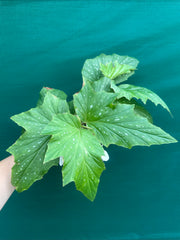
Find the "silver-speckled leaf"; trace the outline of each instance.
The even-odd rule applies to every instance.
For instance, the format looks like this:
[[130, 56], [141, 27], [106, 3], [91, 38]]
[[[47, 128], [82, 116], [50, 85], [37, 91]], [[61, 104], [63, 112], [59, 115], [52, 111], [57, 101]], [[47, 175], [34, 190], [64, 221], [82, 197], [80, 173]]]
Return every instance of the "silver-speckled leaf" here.
[[130, 100], [133, 98], [140, 99], [145, 105], [148, 99], [149, 100], [153, 102], [156, 106], [159, 104], [164, 108], [170, 113], [170, 111], [168, 107], [164, 101], [156, 94], [150, 90], [146, 88], [141, 87], [128, 84], [122, 84], [118, 86], [116, 86], [112, 81], [111, 86], [112, 90], [113, 89], [115, 93], [118, 93], [118, 97], [116, 98], [120, 98], [124, 97], [129, 100]]
[[111, 92], [110, 91], [112, 92], [111, 85], [111, 79], [110, 79], [106, 77], [103, 77], [101, 78], [97, 81], [92, 82], [91, 85], [96, 92], [101, 91]]
[[108, 99], [108, 95], [111, 96], [111, 93], [106, 93], [106, 98], [103, 98], [104, 92], [93, 92], [87, 83], [79, 94], [74, 96], [75, 111], [82, 121], [86, 123], [89, 128], [93, 129], [96, 135], [102, 144], [106, 146], [110, 144], [115, 144], [124, 147], [130, 148], [137, 145], [148, 146], [155, 144], [164, 144], [176, 142], [176, 140], [167, 133], [160, 128], [150, 123], [146, 118], [141, 116], [134, 111], [134, 105], [126, 104], [117, 104], [114, 109], [107, 107]]
[[89, 83], [85, 85], [79, 93], [74, 95], [74, 102], [75, 110], [78, 115], [82, 121], [87, 122], [89, 122], [89, 120], [94, 121], [98, 119], [98, 117], [102, 115], [105, 107], [112, 103], [116, 98], [117, 97], [117, 93], [110, 93], [102, 91], [100, 92], [95, 92], [94, 90]]
[[19, 125], [23, 127], [27, 131], [11, 146], [6, 150], [14, 156], [15, 160], [15, 164], [12, 170], [12, 184], [16, 187], [17, 191], [22, 191], [27, 189], [37, 180], [41, 179], [43, 175], [47, 172], [49, 168], [59, 163], [55, 160], [48, 164], [43, 164], [48, 141], [50, 137], [46, 136], [40, 134], [42, 130], [49, 122], [55, 114], [66, 112], [68, 111], [68, 106], [65, 100], [61, 100], [57, 97], [48, 92], [45, 97], [43, 104], [26, 112], [13, 116], [12, 119]]
[[66, 100], [62, 100], [57, 97], [49, 92], [47, 92], [46, 96], [45, 96], [43, 104], [35, 108], [33, 108], [25, 112], [12, 116], [11, 119], [26, 130], [32, 132], [40, 133], [42, 130], [49, 122], [52, 118], [52, 116], [58, 113], [68, 112], [69, 110], [68, 104], [67, 104]]
[[28, 189], [35, 181], [42, 179], [42, 178], [48, 171], [52, 166], [58, 165], [58, 160], [54, 160], [49, 163], [44, 164], [44, 158], [47, 147], [47, 143], [48, 143], [50, 137], [48, 136], [44, 136], [38, 137], [40, 136], [31, 132], [25, 132], [7, 151], [12, 154], [15, 158], [15, 164], [12, 169], [12, 177], [11, 181], [14, 186], [15, 186], [17, 191], [21, 192]]
[[[118, 62], [116, 63], [122, 64], [126, 64], [134, 68], [134, 70], [137, 66], [139, 62], [137, 59], [127, 56], [121, 56], [116, 54], [108, 55], [102, 54], [92, 59], [87, 59], [84, 64], [82, 71], [82, 75], [84, 84], [86, 84], [89, 80], [89, 82], [93, 82], [98, 80], [104, 76], [100, 68], [100, 64], [104, 64], [104, 65], [112, 62], [113, 63]], [[130, 76], [135, 72], [133, 71], [129, 72], [131, 73], [126, 73], [119, 76], [115, 79], [116, 83], [118, 83], [127, 80], [129, 76]]]
[[146, 118], [150, 123], [153, 123], [153, 120], [151, 114], [143, 107], [145, 106], [143, 106], [134, 99], [129, 100], [123, 97], [123, 98], [118, 99], [116, 102], [121, 104], [127, 104], [134, 105], [134, 109], [135, 113], [141, 116]]
[[48, 92], [54, 95], [60, 99], [62, 100], [66, 100], [67, 99], [67, 95], [62, 91], [61, 90], [47, 87], [43, 87], [40, 92], [40, 94], [37, 104], [37, 106], [42, 104], [44, 101], [44, 99], [46, 95]]
[[93, 201], [96, 195], [97, 190], [101, 173], [105, 168], [104, 164], [101, 157], [104, 153], [103, 148], [91, 130], [83, 128], [80, 121], [78, 117], [67, 113], [56, 115], [50, 123], [46, 127], [43, 131], [42, 134], [52, 135], [52, 137], [48, 144], [48, 149], [45, 158], [45, 163], [50, 161], [60, 156], [64, 159], [62, 174], [63, 172], [63, 184], [64, 186], [74, 180], [77, 190], [81, 191], [86, 197]]
[[136, 68], [133, 66], [132, 66], [125, 64], [119, 64], [116, 60], [114, 63], [110, 62], [106, 64], [104, 64], [100, 63], [100, 69], [102, 72], [104, 76], [112, 80], [117, 79], [115, 78], [119, 77], [124, 74], [128, 74], [135, 70]]

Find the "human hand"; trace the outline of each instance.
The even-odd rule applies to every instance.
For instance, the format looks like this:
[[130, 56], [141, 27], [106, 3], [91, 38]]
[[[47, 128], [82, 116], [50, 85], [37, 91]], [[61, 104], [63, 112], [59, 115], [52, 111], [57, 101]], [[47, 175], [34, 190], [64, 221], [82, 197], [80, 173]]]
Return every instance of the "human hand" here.
[[15, 189], [13, 185], [12, 187], [11, 180], [11, 169], [14, 164], [14, 157], [12, 155], [7, 158], [1, 161], [0, 162], [0, 210], [2, 209], [4, 205], [7, 201], [9, 197], [10, 197], [14, 190]]

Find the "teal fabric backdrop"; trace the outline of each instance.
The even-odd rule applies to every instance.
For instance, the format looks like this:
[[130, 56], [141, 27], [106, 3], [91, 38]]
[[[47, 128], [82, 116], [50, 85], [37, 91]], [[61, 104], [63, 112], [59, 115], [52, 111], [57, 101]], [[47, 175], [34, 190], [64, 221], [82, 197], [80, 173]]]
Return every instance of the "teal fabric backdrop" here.
[[[159, 106], [155, 108], [151, 103], [146, 104], [154, 118], [154, 122], [176, 138], [180, 140], [180, 96], [180, 1], [142, 1], [29, 1], [0, 1], [0, 79], [1, 83], [0, 92], [1, 113], [0, 122], [0, 159], [7, 157], [6, 149], [16, 140], [20, 133], [20, 128], [9, 119], [9, 117], [35, 106], [40, 89], [45, 86], [63, 89], [69, 96], [81, 88], [81, 71], [84, 61], [88, 58], [93, 58], [101, 53], [110, 54], [114, 53], [136, 57], [140, 60], [140, 64], [135, 75], [130, 79], [129, 83], [149, 88], [161, 96], [172, 110], [174, 118], [170, 117], [168, 113]], [[74, 183], [62, 188], [62, 181], [60, 168], [52, 168], [42, 181], [36, 182], [29, 190], [19, 194], [15, 192], [0, 214], [0, 240], [62, 240], [86, 239], [90, 240], [141, 239], [180, 239], [180, 152], [179, 143], [169, 145], [146, 147], [135, 147], [129, 150], [112, 146], [109, 149], [110, 160], [106, 164], [106, 170], [102, 175], [96, 199], [93, 203], [88, 200], [79, 192], [75, 190]]]

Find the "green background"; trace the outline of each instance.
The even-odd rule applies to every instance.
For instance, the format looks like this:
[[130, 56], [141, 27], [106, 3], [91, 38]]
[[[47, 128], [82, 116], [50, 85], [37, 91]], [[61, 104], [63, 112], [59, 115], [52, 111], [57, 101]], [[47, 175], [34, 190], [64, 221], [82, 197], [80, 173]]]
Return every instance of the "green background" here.
[[[180, 140], [180, 96], [180, 1], [104, 1], [0, 1], [0, 102], [1, 106], [0, 129], [0, 159], [7, 157], [6, 149], [16, 140], [20, 133], [20, 128], [8, 118], [9, 117], [35, 106], [40, 89], [44, 86], [58, 88], [71, 95], [81, 88], [81, 71], [84, 61], [88, 58], [93, 58], [101, 53], [110, 54], [128, 55], [139, 59], [140, 63], [135, 75], [131, 77], [129, 83], [149, 88], [163, 98], [170, 108], [175, 118], [173, 118], [159, 106], [155, 107], [150, 102], [146, 105], [152, 114], [155, 123], [176, 138]], [[96, 199], [93, 203], [88, 200], [79, 192], [75, 190], [74, 183], [62, 188], [62, 181], [60, 168], [52, 168], [48, 174], [42, 180], [35, 183], [29, 190], [19, 194], [15, 192], [1, 212], [0, 217], [0, 240], [44, 240], [105, 239], [109, 240], [122, 239], [180, 239], [180, 152], [179, 143], [168, 145], [145, 147], [135, 147], [130, 150], [111, 146], [108, 151], [111, 159], [106, 164], [106, 170], [102, 175]]]

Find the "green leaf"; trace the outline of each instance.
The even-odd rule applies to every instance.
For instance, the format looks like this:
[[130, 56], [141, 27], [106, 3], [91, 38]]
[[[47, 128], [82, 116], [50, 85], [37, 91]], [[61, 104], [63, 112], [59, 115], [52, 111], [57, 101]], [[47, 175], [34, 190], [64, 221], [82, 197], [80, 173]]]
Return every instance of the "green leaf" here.
[[145, 105], [148, 99], [153, 102], [156, 106], [159, 104], [164, 108], [170, 113], [170, 111], [168, 107], [164, 101], [156, 94], [150, 90], [145, 88], [128, 84], [122, 84], [118, 86], [116, 86], [112, 81], [111, 86], [112, 90], [113, 89], [115, 93], [119, 93], [118, 98], [120, 98], [124, 97], [129, 100], [133, 99], [131, 98], [141, 99], [141, 100]]
[[41, 105], [43, 102], [45, 97], [48, 92], [54, 95], [62, 100], [66, 100], [67, 99], [67, 95], [62, 91], [57, 89], [47, 87], [43, 87], [40, 92], [40, 96], [38, 102], [37, 101], [37, 106]]
[[43, 104], [26, 112], [13, 116], [12, 119], [19, 125], [23, 127], [26, 131], [7, 151], [14, 155], [15, 161], [15, 165], [12, 172], [12, 181], [17, 190], [21, 191], [25, 190], [32, 185], [33, 182], [42, 178], [43, 174], [45, 174], [52, 165], [57, 165], [58, 161], [54, 160], [51, 164], [43, 165], [44, 158], [48, 142], [50, 137], [46, 136], [40, 135], [41, 130], [46, 126], [55, 114], [59, 113], [68, 112], [68, 106], [65, 100], [61, 100], [55, 96], [48, 92], [45, 97]]
[[106, 64], [104, 64], [100, 63], [100, 69], [105, 77], [109, 78], [109, 79], [113, 80], [119, 76], [123, 74], [127, 74], [136, 69], [135, 67], [125, 64], [119, 64], [116, 60], [113, 65], [112, 61]]
[[27, 111], [13, 116], [13, 117], [10, 118], [19, 125], [21, 126], [28, 131], [40, 133], [42, 130], [46, 125], [51, 120], [53, 115], [59, 113], [68, 112], [69, 110], [67, 102], [64, 100], [62, 100], [48, 92], [45, 97], [44, 100], [43, 104], [35, 108], [33, 108]]
[[134, 74], [134, 71], [129, 72], [131, 73], [125, 73], [127, 74], [120, 75], [115, 79], [114, 80], [115, 83], [118, 84], [125, 81], [131, 76]]
[[96, 121], [88, 122], [87, 126], [93, 129], [103, 145], [107, 146], [110, 144], [115, 144], [124, 147], [130, 148], [137, 145], [146, 146], [172, 143], [177, 141], [175, 139], [158, 127], [153, 125], [145, 118], [135, 114], [133, 106], [129, 105], [122, 104], [117, 106], [115, 110], [109, 109]]
[[71, 114], [75, 114], [75, 112], [73, 100], [72, 100], [68, 102], [69, 110]]
[[110, 104], [116, 99], [117, 95], [116, 93], [108, 93], [103, 91], [99, 92], [95, 92], [90, 85], [91, 84], [86, 84], [79, 93], [74, 95], [74, 104], [76, 113], [77, 113], [82, 121], [86, 122], [89, 120], [87, 119], [96, 120], [102, 114], [103, 114], [104, 107], [108, 106]]
[[111, 86], [111, 79], [110, 79], [106, 77], [103, 77], [101, 78], [97, 81], [93, 82], [92, 85], [93, 88], [96, 92], [101, 91], [105, 91], [107, 92], [112, 91]]
[[176, 140], [168, 134], [158, 127], [151, 124], [146, 118], [142, 117], [134, 111], [134, 105], [124, 104], [119, 104], [113, 109], [105, 106], [110, 102], [105, 102], [108, 97], [112, 95], [111, 93], [106, 93], [106, 99], [101, 97], [105, 94], [102, 92], [95, 93], [86, 84], [85, 87], [81, 90], [79, 94], [74, 96], [74, 103], [76, 112], [82, 121], [86, 123], [89, 128], [92, 128], [98, 138], [103, 145], [107, 146], [110, 144], [115, 144], [124, 147], [130, 148], [133, 146], [140, 145], [149, 146], [155, 144], [165, 144], [169, 143], [176, 142]]
[[[105, 77], [104, 76], [100, 68], [100, 64], [104, 64], [105, 65], [109, 63], [113, 63], [113, 65], [116, 61], [119, 64], [126, 64], [134, 68], [135, 69], [139, 63], [137, 59], [131, 57], [125, 56], [121, 56], [116, 54], [108, 55], [102, 54], [97, 57], [93, 59], [87, 59], [84, 64], [82, 71], [83, 81], [85, 85], [88, 82], [86, 81], [92, 82], [96, 81], [103, 77]], [[117, 77], [117, 83], [120, 82], [127, 80], [129, 76], [130, 76], [135, 72], [133, 71], [129, 72], [131, 73], [125, 74], [120, 75], [122, 76]]]
[[134, 109], [135, 113], [140, 115], [140, 116], [144, 117], [151, 123], [153, 123], [153, 120], [151, 115], [143, 106], [138, 103], [137, 102], [135, 99], [127, 100], [127, 99], [123, 97], [123, 98], [118, 99], [117, 102], [118, 103], [125, 104], [129, 104], [133, 105], [132, 104], [134, 105]]
[[42, 179], [43, 175], [47, 173], [49, 169], [53, 166], [58, 165], [58, 160], [55, 160], [48, 163], [44, 164], [44, 158], [47, 147], [47, 144], [49, 140], [50, 136], [43, 136], [39, 137], [39, 135], [31, 132], [25, 132], [7, 151], [13, 155], [14, 155], [15, 159], [15, 164], [12, 169], [12, 177], [11, 181], [14, 186], [16, 186], [16, 191], [21, 192], [28, 189], [35, 181]]
[[93, 135], [92, 131], [88, 129], [84, 129], [79, 118], [70, 114], [66, 113], [56, 115], [50, 123], [45, 128], [42, 133], [49, 135], [49, 134], [53, 135], [51, 139], [48, 144], [48, 149], [45, 158], [45, 162], [48, 162], [60, 156], [64, 158], [64, 163], [62, 172], [63, 174], [63, 184], [64, 186], [74, 180], [77, 190], [81, 191], [84, 195], [92, 201], [94, 200], [96, 194], [100, 176], [102, 172], [105, 168], [101, 156], [104, 155], [104, 151], [97, 138]]

